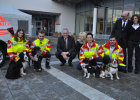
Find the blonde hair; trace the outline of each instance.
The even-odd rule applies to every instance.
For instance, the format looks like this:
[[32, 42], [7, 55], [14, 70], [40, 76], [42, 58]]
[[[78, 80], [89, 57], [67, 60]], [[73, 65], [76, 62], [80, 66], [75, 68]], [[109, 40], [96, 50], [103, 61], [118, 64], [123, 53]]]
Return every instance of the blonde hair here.
[[81, 32], [80, 31], [79, 36], [82, 36], [83, 37], [83, 41], [87, 40], [86, 39], [86, 32]]

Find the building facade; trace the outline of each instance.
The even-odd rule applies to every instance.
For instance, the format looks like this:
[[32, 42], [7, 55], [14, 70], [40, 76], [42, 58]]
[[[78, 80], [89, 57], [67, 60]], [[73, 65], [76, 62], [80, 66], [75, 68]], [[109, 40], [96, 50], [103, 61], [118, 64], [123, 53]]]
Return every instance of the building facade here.
[[22, 11], [32, 15], [32, 33], [28, 33], [31, 35], [36, 35], [36, 33], [40, 30], [44, 30], [47, 36], [48, 35], [52, 35], [52, 33], [56, 32], [60, 32], [64, 28], [68, 28], [70, 32], [71, 36], [74, 32], [78, 34], [83, 31], [88, 32], [92, 32], [96, 38], [104, 38], [106, 39], [111, 34], [112, 28], [116, 20], [120, 18], [123, 11], [127, 11], [126, 10], [130, 12], [130, 17], [134, 14], [140, 14], [140, 0], [36, 0], [38, 1], [32, 0], [1, 0], [0, 3], [6, 4], [10, 4]]
[[66, 27], [69, 29], [70, 33], [70, 34], [74, 33], [75, 29], [75, 7], [73, 5], [69, 5], [69, 6], [64, 4], [55, 2], [56, 1], [48, 0], [1, 0], [0, 3], [2, 4], [6, 4], [11, 5], [20, 10], [31, 15], [32, 15], [32, 33], [27, 33], [30, 35], [36, 35], [36, 33], [40, 30], [44, 30], [47, 36], [48, 35], [52, 35], [52, 33], [57, 32], [61, 32], [62, 29]]
[[[96, 1], [98, 0], [84, 0], [77, 4], [76, 5], [76, 25], [75, 29], [76, 33], [78, 33], [82, 31], [90, 32], [94, 33], [94, 30], [96, 30], [95, 34], [96, 36], [96, 38], [104, 38], [106, 39], [110, 35], [114, 24], [117, 19], [121, 18], [121, 15], [123, 11], [129, 11], [130, 15], [130, 17], [134, 14], [140, 14], [140, 0], [99, 0], [99, 2]], [[94, 9], [97, 8], [97, 11]], [[91, 1], [95, 1], [94, 3]], [[94, 28], [96, 25], [96, 29]]]

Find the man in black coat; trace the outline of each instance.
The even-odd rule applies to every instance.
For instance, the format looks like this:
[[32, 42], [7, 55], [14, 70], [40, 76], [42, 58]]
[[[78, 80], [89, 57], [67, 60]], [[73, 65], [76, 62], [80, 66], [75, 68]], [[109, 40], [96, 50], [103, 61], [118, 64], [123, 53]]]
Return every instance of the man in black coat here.
[[126, 51], [128, 38], [127, 37], [128, 30], [131, 24], [130, 20], [128, 20], [129, 16], [129, 12], [128, 11], [124, 11], [126, 12], [123, 12], [121, 17], [123, 18], [121, 19], [116, 21], [116, 23], [114, 25], [111, 35], [115, 36], [119, 45], [123, 48], [124, 55], [124, 59], [123, 63], [126, 64]]
[[57, 58], [61, 61], [61, 65], [59, 66], [64, 66], [65, 62], [66, 64], [66, 59], [68, 59], [69, 66], [72, 66], [72, 61], [75, 57], [76, 56], [75, 47], [75, 41], [73, 37], [69, 36], [69, 32], [67, 28], [64, 28], [62, 32], [62, 36], [58, 38], [57, 46], [57, 50], [56, 54], [55, 54]]

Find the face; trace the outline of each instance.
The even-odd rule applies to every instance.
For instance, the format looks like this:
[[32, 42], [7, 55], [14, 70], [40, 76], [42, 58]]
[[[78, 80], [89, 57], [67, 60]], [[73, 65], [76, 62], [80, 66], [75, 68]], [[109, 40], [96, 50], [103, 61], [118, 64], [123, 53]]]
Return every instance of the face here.
[[138, 17], [136, 16], [134, 16], [133, 21], [134, 24], [138, 24]]
[[23, 31], [19, 31], [18, 34], [19, 39], [20, 38], [23, 37]]
[[85, 38], [81, 35], [79, 35], [80, 42], [81, 41], [85, 40], [83, 39]]
[[93, 39], [92, 35], [88, 35], [87, 38], [87, 42], [90, 43], [94, 40]]
[[67, 30], [63, 30], [62, 34], [64, 38], [67, 38], [69, 34]]
[[123, 13], [121, 17], [122, 17], [122, 20], [127, 20], [129, 16], [128, 17], [128, 13]]
[[110, 38], [110, 46], [115, 46], [116, 42], [116, 39], [114, 38]]
[[41, 42], [44, 38], [45, 34], [43, 34], [39, 33], [38, 36], [39, 40], [41, 40]]

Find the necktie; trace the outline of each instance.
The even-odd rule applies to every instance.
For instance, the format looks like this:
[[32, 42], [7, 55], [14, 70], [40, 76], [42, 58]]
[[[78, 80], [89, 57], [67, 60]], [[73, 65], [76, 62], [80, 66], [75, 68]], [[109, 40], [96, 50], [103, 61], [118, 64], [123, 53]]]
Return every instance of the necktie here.
[[125, 26], [125, 20], [122, 27], [124, 30]]
[[67, 42], [65, 37], [64, 40], [66, 49], [67, 51]]

